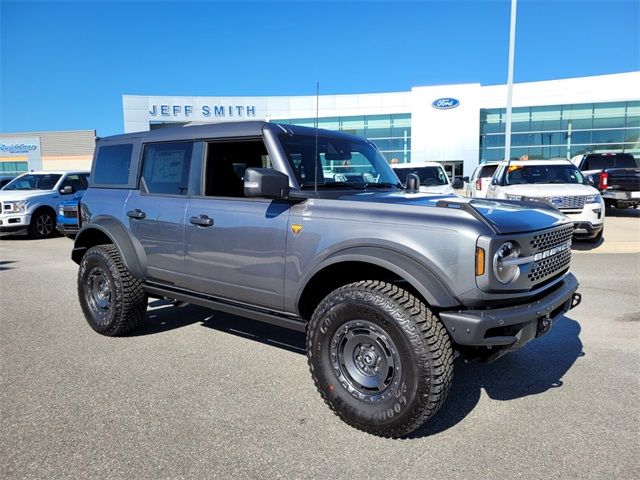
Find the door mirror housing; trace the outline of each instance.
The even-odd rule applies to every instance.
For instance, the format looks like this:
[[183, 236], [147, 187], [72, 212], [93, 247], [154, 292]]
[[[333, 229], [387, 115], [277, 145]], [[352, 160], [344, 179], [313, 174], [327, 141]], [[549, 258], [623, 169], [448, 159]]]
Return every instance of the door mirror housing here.
[[588, 175], [586, 178], [586, 181], [588, 185], [593, 186], [595, 185], [595, 181], [592, 175]]
[[463, 186], [463, 181], [460, 179], [455, 179], [452, 184], [452, 187], [455, 189], [461, 189]]
[[251, 198], [260, 197], [278, 199], [284, 199], [288, 198], [290, 190], [289, 183], [289, 177], [285, 174], [269, 168], [249, 168], [245, 171], [244, 180], [244, 196]]
[[60, 189], [60, 193], [63, 194], [71, 194], [75, 193], [75, 189], [73, 186], [69, 185], [67, 185]]
[[467, 182], [468, 183], [470, 179], [468, 176], [465, 176], [462, 178], [463, 182]]

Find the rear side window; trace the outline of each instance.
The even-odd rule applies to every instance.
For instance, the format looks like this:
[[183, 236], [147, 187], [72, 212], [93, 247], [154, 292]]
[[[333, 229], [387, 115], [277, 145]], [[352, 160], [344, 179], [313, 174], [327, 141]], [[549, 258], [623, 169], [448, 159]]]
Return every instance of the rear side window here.
[[114, 186], [128, 184], [129, 175], [133, 145], [131, 144], [113, 145], [103, 146], [99, 149], [94, 170], [94, 185], [98, 186], [105, 185]]
[[479, 177], [484, 178], [492, 177], [497, 169], [497, 165], [492, 165], [488, 166], [483, 166], [479, 174]]
[[141, 182], [146, 188], [147, 193], [157, 194], [186, 195], [188, 188], [189, 169], [192, 153], [193, 144], [185, 142], [177, 143], [149, 144], [145, 146]]

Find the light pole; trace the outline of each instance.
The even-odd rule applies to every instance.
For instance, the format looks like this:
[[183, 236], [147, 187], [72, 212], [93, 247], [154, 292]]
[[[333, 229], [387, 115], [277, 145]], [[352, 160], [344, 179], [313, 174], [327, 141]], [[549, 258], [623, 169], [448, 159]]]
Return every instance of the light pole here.
[[511, 145], [511, 131], [512, 109], [513, 74], [514, 66], [515, 41], [516, 25], [516, 20], [517, 0], [511, 0], [511, 9], [510, 30], [509, 49], [508, 68], [507, 91], [506, 120], [505, 143], [505, 155], [508, 162], [507, 171], [508, 169], [511, 157], [510, 153]]

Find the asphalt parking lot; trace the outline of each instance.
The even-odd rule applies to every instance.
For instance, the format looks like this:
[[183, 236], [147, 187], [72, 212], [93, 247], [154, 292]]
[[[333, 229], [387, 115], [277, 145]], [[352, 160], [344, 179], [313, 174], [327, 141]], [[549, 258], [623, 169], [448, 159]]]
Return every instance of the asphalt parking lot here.
[[144, 326], [126, 338], [105, 338], [93, 332], [84, 320], [76, 298], [76, 266], [69, 258], [72, 242], [65, 238], [35, 241], [15, 237], [0, 239], [1, 401], [1, 477], [8, 478], [484, 478], [640, 478], [640, 398], [640, 210], [613, 211], [606, 221], [605, 240], [601, 245], [575, 244], [572, 268], [581, 283], [583, 303], [570, 313], [546, 336], [490, 365], [457, 362], [453, 388], [441, 412], [410, 439], [389, 440], [373, 437], [346, 426], [323, 404], [308, 373], [302, 335], [192, 306], [177, 308], [152, 300]]

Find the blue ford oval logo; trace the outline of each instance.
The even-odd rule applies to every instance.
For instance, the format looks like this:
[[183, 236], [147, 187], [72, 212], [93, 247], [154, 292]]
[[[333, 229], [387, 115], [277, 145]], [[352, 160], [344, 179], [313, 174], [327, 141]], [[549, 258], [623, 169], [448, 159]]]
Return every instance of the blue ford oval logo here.
[[457, 107], [460, 103], [458, 99], [452, 98], [440, 98], [432, 101], [432, 107], [439, 109], [449, 109]]

